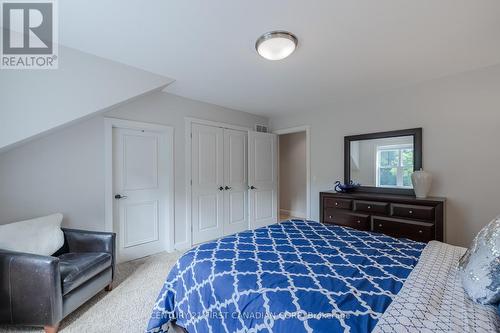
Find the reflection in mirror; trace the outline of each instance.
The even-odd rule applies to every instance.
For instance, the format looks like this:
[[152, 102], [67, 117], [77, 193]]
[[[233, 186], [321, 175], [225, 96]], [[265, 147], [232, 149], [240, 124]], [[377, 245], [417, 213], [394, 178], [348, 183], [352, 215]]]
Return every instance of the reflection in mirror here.
[[365, 186], [412, 189], [411, 175], [414, 170], [414, 136], [401, 136], [397, 137], [352, 141], [350, 143], [350, 176], [353, 181]]

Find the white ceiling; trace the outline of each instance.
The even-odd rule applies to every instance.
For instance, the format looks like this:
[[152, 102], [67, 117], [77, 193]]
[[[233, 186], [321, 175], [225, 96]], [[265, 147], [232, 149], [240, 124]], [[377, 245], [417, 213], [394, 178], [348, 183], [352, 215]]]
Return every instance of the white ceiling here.
[[[166, 90], [175, 94], [236, 109], [269, 116], [291, 112], [306, 112], [312, 109], [328, 107], [337, 100], [354, 98], [477, 68], [500, 63], [500, 1], [495, 0], [285, 0], [236, 1], [232, 0], [73, 0], [59, 2], [60, 42], [65, 45], [176, 79]], [[299, 39], [299, 49], [289, 58], [280, 62], [270, 62], [259, 57], [254, 50], [254, 43], [262, 33], [278, 29], [292, 31]]]

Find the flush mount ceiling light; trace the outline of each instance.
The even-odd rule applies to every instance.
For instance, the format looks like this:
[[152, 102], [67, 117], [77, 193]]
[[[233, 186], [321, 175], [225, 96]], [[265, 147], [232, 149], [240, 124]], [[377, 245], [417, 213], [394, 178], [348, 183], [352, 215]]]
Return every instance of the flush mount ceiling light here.
[[263, 34], [256, 42], [255, 47], [257, 52], [264, 58], [270, 60], [281, 60], [287, 57], [292, 54], [295, 50], [297, 46], [298, 40], [294, 35], [288, 32], [284, 31], [273, 31]]

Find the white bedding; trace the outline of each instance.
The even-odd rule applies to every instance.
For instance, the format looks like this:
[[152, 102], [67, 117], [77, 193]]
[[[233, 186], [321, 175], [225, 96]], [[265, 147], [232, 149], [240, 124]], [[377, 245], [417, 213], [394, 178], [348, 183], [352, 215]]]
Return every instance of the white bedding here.
[[468, 298], [462, 286], [457, 271], [458, 261], [467, 249], [433, 241], [425, 247], [418, 263], [410, 274], [399, 293], [382, 316], [373, 332], [500, 332], [500, 320], [495, 307], [482, 305], [475, 303]]

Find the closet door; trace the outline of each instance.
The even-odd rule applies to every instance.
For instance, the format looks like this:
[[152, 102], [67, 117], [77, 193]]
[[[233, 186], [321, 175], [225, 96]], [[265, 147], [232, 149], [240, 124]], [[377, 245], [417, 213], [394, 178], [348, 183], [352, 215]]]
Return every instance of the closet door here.
[[257, 228], [269, 225], [277, 222], [277, 135], [268, 133], [249, 132], [248, 136], [249, 162], [248, 170], [249, 174], [248, 180], [249, 188], [249, 222], [250, 228]]
[[248, 223], [247, 194], [248, 196], [247, 173], [247, 132], [235, 130], [224, 129], [224, 223], [223, 229], [224, 235], [228, 235], [249, 229]]
[[224, 136], [223, 129], [204, 125], [192, 124], [192, 131], [192, 230], [193, 244], [199, 243], [217, 238], [223, 236], [223, 218], [224, 214], [223, 209], [224, 190], [223, 167], [223, 151], [224, 147], [223, 142]]
[[173, 168], [173, 130], [159, 132], [127, 128], [113, 128], [113, 139], [112, 143], [113, 151], [114, 229], [117, 233], [117, 247], [118, 261], [122, 262], [139, 258], [167, 250], [169, 246], [169, 238], [170, 212], [174, 209], [169, 202], [173, 202], [173, 179], [171, 172]]

